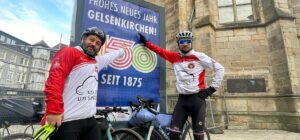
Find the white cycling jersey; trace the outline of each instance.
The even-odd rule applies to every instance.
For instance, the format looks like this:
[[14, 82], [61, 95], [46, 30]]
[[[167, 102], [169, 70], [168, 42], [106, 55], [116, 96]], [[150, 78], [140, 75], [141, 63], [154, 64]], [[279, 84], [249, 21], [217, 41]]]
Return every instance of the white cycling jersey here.
[[178, 52], [172, 52], [159, 47], [150, 42], [147, 42], [146, 45], [149, 49], [153, 51], [168, 61], [173, 64], [174, 70], [176, 77], [176, 88], [178, 93], [181, 94], [191, 94], [198, 93], [200, 89], [202, 89], [206, 88], [205, 81], [205, 69], [209, 69], [213, 70], [214, 74], [212, 78], [212, 81], [210, 85], [216, 89], [219, 88], [223, 79], [224, 73], [224, 67], [213, 59], [201, 52], [197, 52], [193, 50], [192, 50], [188, 53], [184, 55]]
[[48, 78], [45, 85], [45, 100], [47, 104], [46, 109], [45, 115], [50, 114], [63, 114], [63, 122], [64, 122], [92, 117], [96, 112], [96, 107], [98, 84], [98, 73], [102, 68], [106, 66], [112, 62], [117, 58], [123, 56], [124, 52], [123, 49], [98, 56], [94, 57], [96, 59], [86, 56], [80, 46], [75, 47], [66, 47], [61, 50], [54, 56], [50, 70]]

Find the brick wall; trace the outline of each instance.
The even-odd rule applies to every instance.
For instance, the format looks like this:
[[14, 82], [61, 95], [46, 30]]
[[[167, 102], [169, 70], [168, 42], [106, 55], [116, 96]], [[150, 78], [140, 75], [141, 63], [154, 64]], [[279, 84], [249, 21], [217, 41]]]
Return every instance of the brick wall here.
[[[246, 129], [250, 128], [265, 129], [279, 129], [300, 132], [300, 87], [300, 48], [299, 44], [300, 32], [300, 2], [293, 0], [253, 0], [254, 11], [257, 21], [251, 24], [236, 24], [228, 25], [220, 24], [218, 11], [217, 0], [155, 0], [150, 2], [165, 7], [166, 17], [165, 16], [166, 40], [166, 48], [169, 50], [178, 51], [175, 35], [178, 31], [190, 28], [193, 32], [194, 37], [193, 46], [195, 50], [204, 52], [225, 66], [225, 76], [222, 86], [211, 100], [212, 107], [207, 110], [213, 109], [216, 125], [232, 128]], [[261, 78], [265, 80], [266, 92], [233, 93], [229, 93], [227, 89], [227, 79], [254, 79]], [[175, 89], [175, 78], [171, 64], [166, 62], [167, 75], [166, 86], [168, 97], [168, 112], [172, 112], [174, 106], [177, 100], [177, 95]], [[207, 116], [208, 127], [211, 127], [211, 115], [208, 111]], [[195, 5], [195, 12], [190, 23], [191, 12]], [[212, 73], [208, 73], [207, 79], [210, 79]], [[208, 85], [211, 80], [207, 80]]]

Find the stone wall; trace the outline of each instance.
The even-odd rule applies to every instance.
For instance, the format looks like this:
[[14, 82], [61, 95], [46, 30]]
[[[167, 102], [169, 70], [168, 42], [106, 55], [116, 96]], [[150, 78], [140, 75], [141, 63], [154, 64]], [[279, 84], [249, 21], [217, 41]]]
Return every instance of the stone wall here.
[[[220, 24], [218, 11], [217, 0], [155, 0], [150, 2], [165, 7], [166, 15], [166, 49], [176, 51], [178, 50], [175, 38], [175, 34], [179, 31], [189, 29], [193, 31], [194, 38], [193, 47], [195, 50], [204, 52], [225, 66], [225, 75], [222, 87], [218, 91], [207, 103], [212, 103], [212, 108], [207, 105], [207, 127], [213, 126], [210, 111], [212, 109], [216, 125], [224, 128], [253, 129], [279, 129], [300, 132], [300, 47], [300, 2], [296, 0], [252, 0], [252, 5], [255, 10], [253, 14], [256, 18], [256, 22], [244, 24]], [[227, 79], [264, 79], [266, 88], [265, 92], [232, 93], [228, 91]], [[171, 64], [166, 62], [167, 76], [166, 80], [168, 99], [168, 112], [172, 112], [177, 99], [177, 95], [175, 89], [175, 78]], [[212, 74], [208, 73], [207, 78], [208, 85]], [[193, 8], [195, 8], [194, 14], [192, 14]]]
[[[178, 0], [163, 0], [165, 1], [159, 0], [148, 0], [146, 1], [160, 6], [165, 8], [165, 21], [166, 49], [169, 50], [177, 51], [178, 50], [175, 38], [176, 33], [179, 31], [179, 26], [180, 22], [179, 17]], [[172, 66], [167, 61], [166, 66], [166, 78], [167, 76], [166, 85], [166, 93], [169, 94], [176, 94], [175, 83], [176, 79], [174, 74]]]
[[290, 1], [289, 3], [289, 5], [290, 3], [289, 8], [290, 6], [293, 12], [293, 16], [294, 15], [296, 19], [295, 19], [297, 30], [298, 38], [300, 38], [300, 1], [294, 0], [288, 0]]

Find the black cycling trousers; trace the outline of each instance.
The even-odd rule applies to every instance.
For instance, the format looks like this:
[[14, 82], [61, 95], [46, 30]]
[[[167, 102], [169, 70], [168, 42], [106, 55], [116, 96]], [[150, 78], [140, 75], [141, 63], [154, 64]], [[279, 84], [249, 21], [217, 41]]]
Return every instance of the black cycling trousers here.
[[189, 95], [179, 95], [179, 97], [173, 113], [170, 131], [170, 139], [175, 140], [180, 139], [180, 132], [182, 132], [183, 127], [189, 115], [192, 119], [192, 123], [194, 135], [194, 139], [197, 140], [202, 140], [204, 137], [204, 133], [206, 106], [205, 99], [201, 98], [196, 94], [191, 94]]
[[93, 117], [90, 118], [77, 120], [62, 123], [62, 124], [55, 133], [51, 136], [50, 135], [50, 140], [100, 140], [100, 130], [95, 118]]

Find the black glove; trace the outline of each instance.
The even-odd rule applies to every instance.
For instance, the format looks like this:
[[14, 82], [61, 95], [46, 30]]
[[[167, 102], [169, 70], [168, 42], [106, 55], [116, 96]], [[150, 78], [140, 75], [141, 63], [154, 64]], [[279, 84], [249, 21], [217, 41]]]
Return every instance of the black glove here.
[[210, 86], [211, 87], [209, 87], [205, 89], [201, 89], [198, 94], [198, 96], [201, 98], [205, 98], [203, 99], [207, 98], [207, 97], [212, 95], [216, 90], [215, 88]]
[[145, 36], [140, 33], [137, 34], [140, 36], [140, 42], [146, 45], [146, 44], [148, 41]]

